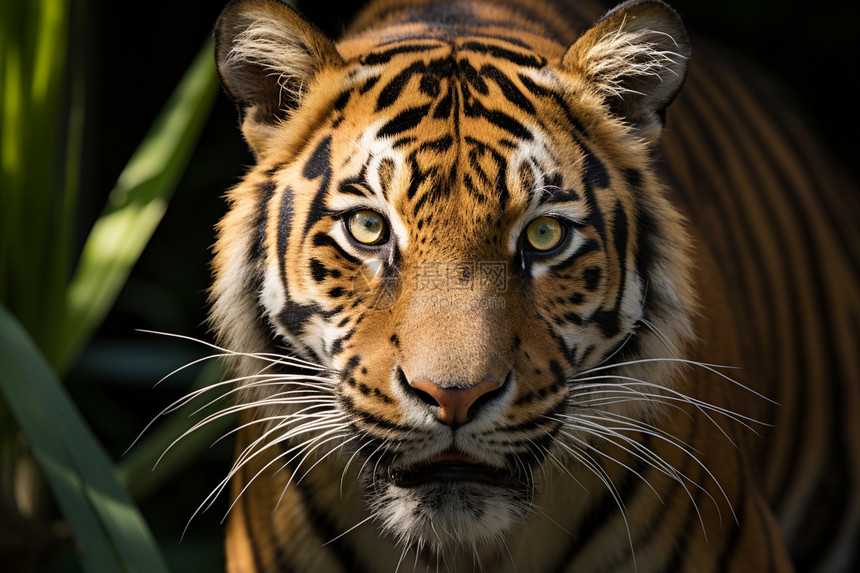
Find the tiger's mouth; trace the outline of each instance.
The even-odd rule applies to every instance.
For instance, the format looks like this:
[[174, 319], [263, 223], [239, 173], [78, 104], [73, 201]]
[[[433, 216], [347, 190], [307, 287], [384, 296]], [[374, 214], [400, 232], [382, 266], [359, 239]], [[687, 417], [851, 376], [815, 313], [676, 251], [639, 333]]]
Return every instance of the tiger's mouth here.
[[436, 482], [450, 483], [463, 482], [470, 482], [499, 487], [512, 487], [516, 485], [517, 480], [513, 473], [507, 469], [489, 466], [452, 447], [422, 463], [406, 467], [397, 467], [393, 465], [389, 468], [388, 479], [393, 485], [403, 488], [412, 488]]

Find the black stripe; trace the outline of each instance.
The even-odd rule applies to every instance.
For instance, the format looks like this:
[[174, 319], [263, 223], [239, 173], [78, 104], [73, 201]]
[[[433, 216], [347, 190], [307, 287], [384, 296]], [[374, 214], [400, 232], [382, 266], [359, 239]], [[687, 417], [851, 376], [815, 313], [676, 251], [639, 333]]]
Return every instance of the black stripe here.
[[547, 97], [553, 100], [557, 107], [563, 111], [567, 120], [573, 128], [573, 132], [580, 135], [575, 138], [577, 143], [581, 143], [581, 138], [585, 136], [587, 132], [584, 127], [571, 111], [566, 101], [562, 95], [550, 89], [540, 86], [524, 74], [518, 72], [517, 76], [525, 88], [537, 96], [543, 97]]
[[338, 192], [342, 194], [348, 194], [363, 197], [370, 197], [371, 194], [366, 191], [359, 182], [347, 180], [342, 182], [338, 185]]
[[343, 92], [333, 104], [333, 109], [339, 112], [343, 111], [350, 99], [352, 94], [352, 90], [348, 90]]
[[451, 114], [453, 99], [452, 90], [454, 88], [449, 86], [449, 88], [445, 95], [439, 100], [433, 112], [433, 119], [447, 119]]
[[329, 272], [323, 263], [316, 258], [310, 258], [310, 269], [312, 278], [316, 282], [322, 282], [328, 276]]
[[480, 162], [480, 159], [483, 155], [483, 149], [471, 148], [468, 155], [470, 160], [468, 164], [469, 168], [476, 174], [479, 181], [485, 186], [489, 186], [493, 184], [493, 182], [489, 175], [485, 172]]
[[320, 141], [303, 167], [302, 176], [309, 180], [320, 179], [320, 185], [312, 201], [304, 227], [304, 235], [306, 235], [314, 224], [328, 214], [328, 210], [324, 206], [332, 174], [331, 163], [331, 146], [332, 138], [330, 134]]
[[406, 193], [409, 200], [413, 199], [423, 181], [423, 178], [425, 174], [421, 169], [413, 153], [408, 157], [410, 172], [410, 183]]
[[[599, 249], [599, 242], [589, 239], [578, 249], [573, 252], [565, 259], [552, 265], [549, 270], [558, 275], [570, 266], [576, 260], [589, 253]], [[596, 269], [598, 273], [597, 280], [599, 280], [599, 275], [600, 269], [596, 267], [589, 267], [592, 276], [586, 280], [586, 290], [593, 291], [596, 286], [593, 276]], [[592, 289], [587, 287], [594, 284]]]
[[470, 150], [470, 158], [473, 152], [481, 154], [488, 153], [496, 164], [498, 168], [495, 180], [495, 186], [496, 196], [499, 202], [499, 208], [500, 212], [504, 212], [509, 196], [509, 192], [504, 175], [507, 171], [507, 161], [505, 157], [500, 154], [491, 146], [470, 136], [466, 136], [465, 142], [473, 147]]
[[327, 234], [323, 232], [317, 232], [312, 239], [312, 243], [314, 247], [320, 247], [325, 246], [333, 248], [338, 254], [348, 262], [354, 265], [358, 264], [362, 261], [345, 251], [337, 241]]
[[[541, 430], [538, 435], [526, 438], [521, 442], [504, 442], [507, 447], [513, 446], [525, 447], [525, 451], [505, 455], [508, 467], [517, 468], [524, 466], [534, 468], [539, 466], [547, 457], [552, 444], [563, 425], [561, 422], [555, 422], [550, 429], [538, 424], [535, 426]], [[527, 486], [532, 483], [533, 472], [528, 472], [532, 475], [520, 474]], [[561, 405], [552, 412], [554, 414], [564, 409]]]
[[602, 308], [592, 316], [592, 320], [598, 327], [605, 338], [612, 338], [618, 335], [620, 331], [620, 308], [626, 290], [627, 268], [627, 243], [628, 239], [627, 216], [621, 202], [617, 202], [613, 214], [613, 242], [616, 253], [615, 257], [620, 268], [618, 291], [613, 306], [606, 309]]
[[464, 111], [466, 116], [471, 117], [482, 117], [499, 128], [506, 131], [518, 139], [528, 141], [532, 140], [532, 134], [523, 124], [508, 114], [499, 110], [489, 109], [485, 107], [475, 98], [465, 100]]
[[509, 115], [499, 110], [489, 110], [484, 108], [481, 114], [483, 117], [498, 127], [510, 133], [514, 136], [522, 140], [528, 141], [532, 139], [532, 134], [524, 125]]
[[610, 183], [610, 178], [606, 167], [602, 161], [587, 149], [583, 142], [579, 142], [580, 147], [582, 147], [585, 153], [584, 164], [584, 178], [586, 187], [590, 189], [603, 189], [609, 187]]
[[291, 187], [287, 187], [282, 193], [280, 208], [278, 217], [277, 238], [277, 250], [279, 269], [282, 283], [285, 293], [288, 297], [288, 281], [286, 273], [286, 254], [293, 216], [293, 191]]
[[376, 83], [380, 80], [381, 76], [377, 75], [369, 78], [365, 81], [359, 89], [359, 93], [362, 95], [366, 94], [369, 91], [374, 87]]
[[258, 186], [259, 200], [257, 209], [258, 213], [254, 224], [255, 232], [255, 237], [251, 252], [254, 259], [261, 260], [265, 258], [265, 246], [267, 234], [268, 212], [268, 206], [276, 190], [275, 182], [267, 181]]
[[461, 49], [490, 55], [497, 58], [506, 60], [520, 66], [535, 68], [539, 68], [546, 65], [546, 59], [528, 54], [519, 53], [512, 50], [480, 42], [466, 42], [462, 45]]
[[418, 151], [422, 151], [429, 150], [437, 153], [441, 153], [449, 150], [455, 141], [451, 135], [445, 135], [439, 138], [422, 142], [418, 148]]
[[504, 96], [512, 103], [525, 112], [532, 115], [536, 113], [534, 106], [506, 75], [496, 67], [490, 64], [484, 64], [479, 71], [480, 75], [490, 79], [497, 84]]
[[588, 209], [587, 222], [590, 226], [595, 228], [600, 238], [601, 243], [606, 243], [606, 228], [604, 216], [592, 192], [587, 183], [583, 194]]
[[[350, 415], [359, 419], [373, 429], [378, 430], [393, 430], [406, 433], [411, 431], [412, 429], [408, 427], [399, 425], [391, 422], [357, 407], [353, 399], [349, 396], [341, 395], [338, 398], [343, 409]], [[368, 433], [369, 428], [363, 428], [359, 431], [363, 433]]]
[[426, 66], [423, 62], [419, 61], [412, 64], [395, 75], [382, 89], [377, 99], [376, 112], [386, 108], [395, 102], [408, 83], [412, 76], [425, 70]]
[[[471, 38], [483, 38], [489, 40], [496, 40], [510, 44], [517, 48], [523, 48], [530, 51], [534, 48], [520, 38], [480, 31], [473, 28], [460, 34], [458, 30], [447, 30], [449, 39], [468, 37]], [[440, 43], [440, 39], [439, 35], [419, 33], [410, 34], [407, 36], [396, 37], [388, 41], [384, 40], [378, 45], [382, 46], [389, 45], [407, 40], [413, 41], [419, 41], [423, 40], [435, 43], [433, 47], [444, 47]], [[410, 21], [426, 24], [426, 20], [418, 18]], [[501, 25], [509, 25], [511, 22], [505, 22]]]
[[413, 136], [407, 136], [399, 138], [391, 145], [395, 149], [399, 149], [407, 146], [417, 141], [417, 137]]
[[[547, 418], [557, 415], [565, 409], [567, 402], [566, 397], [562, 397], [547, 407], [541, 412], [530, 419], [519, 424], [500, 428], [501, 431], [511, 434], [520, 434], [535, 430], [540, 430], [542, 437], [549, 438], [551, 442], [553, 437], [563, 424], [560, 422], [552, 422], [552, 426], [551, 435], [547, 435], [546, 427], [547, 423]], [[540, 438], [528, 438], [531, 440]]]
[[290, 332], [298, 334], [308, 322], [312, 316], [319, 314], [324, 314], [321, 308], [317, 303], [301, 304], [296, 302], [287, 296], [281, 311], [277, 314], [277, 319], [284, 328]]
[[[534, 390], [518, 398], [514, 403], [515, 406], [532, 403], [537, 400], [544, 400], [547, 396], [551, 396], [567, 388], [567, 380], [561, 367], [556, 360], [551, 360], [549, 366], [556, 379], [551, 385], [543, 387], [538, 390]], [[519, 431], [537, 426], [539, 421], [545, 416], [551, 415], [551, 413], [547, 413], [542, 416], [535, 417], [532, 421], [513, 427], [505, 428], [504, 431]], [[550, 409], [554, 412], [561, 402], [556, 401]]]
[[549, 205], [561, 203], [569, 203], [579, 201], [580, 197], [574, 189], [545, 189], [541, 191], [541, 198], [539, 201], [539, 205]]
[[462, 58], [457, 63], [458, 69], [463, 79], [482, 95], [487, 95], [489, 91], [487, 84], [471, 64], [468, 59]]
[[439, 43], [435, 44], [411, 44], [401, 45], [383, 51], [370, 54], [361, 58], [361, 63], [365, 65], [375, 65], [388, 63], [394, 57], [401, 54], [412, 54], [426, 52], [439, 48]]
[[428, 113], [430, 105], [425, 105], [408, 108], [398, 114], [381, 127], [377, 133], [378, 138], [396, 135], [417, 126]]
[[[438, 187], [434, 186], [431, 186], [431, 191], [428, 191], [422, 194], [415, 203], [413, 207], [413, 216], [417, 218], [421, 209], [425, 203], [430, 199], [435, 196], [434, 189], [438, 190]], [[433, 201], [429, 202], [432, 206]]]

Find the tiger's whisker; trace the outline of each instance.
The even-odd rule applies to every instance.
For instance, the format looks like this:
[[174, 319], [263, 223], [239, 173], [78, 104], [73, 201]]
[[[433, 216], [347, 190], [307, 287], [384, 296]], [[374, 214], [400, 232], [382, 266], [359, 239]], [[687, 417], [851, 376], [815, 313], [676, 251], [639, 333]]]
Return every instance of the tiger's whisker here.
[[574, 379], [581, 375], [603, 370], [620, 367], [657, 362], [671, 362], [700, 367], [715, 374], [736, 386], [774, 405], [779, 405], [779, 403], [730, 377], [717, 369], [737, 369], [737, 367], [726, 365], [714, 364], [679, 358], [656, 357], [652, 358], [645, 358], [595, 367], [586, 370], [573, 376]]
[[361, 521], [335, 537], [324, 543], [323, 542], [323, 546], [325, 546], [336, 541], [362, 525], [368, 521], [369, 521], [375, 517], [371, 513], [371, 515]]
[[[264, 465], [243, 487], [230, 505], [222, 521], [226, 518], [229, 513], [247, 489], [256, 479], [260, 474], [275, 463], [280, 461], [296, 450], [300, 450], [285, 464], [281, 466], [281, 470], [292, 461], [306, 449], [313, 446], [314, 442], [322, 440], [330, 434], [346, 428], [349, 424], [340, 424], [314, 437], [310, 440], [292, 447], [282, 452]], [[279, 444], [286, 438], [279, 438], [273, 440], [244, 461], [242, 465], [246, 464], [252, 458], [269, 448]], [[229, 481], [229, 479], [223, 482], [226, 485]], [[293, 476], [291, 473], [290, 479], [291, 481]], [[210, 502], [208, 508], [212, 502]]]
[[157, 335], [194, 342], [221, 352], [226, 356], [237, 357], [245, 357], [263, 360], [274, 364], [323, 371], [328, 370], [327, 368], [318, 364], [293, 356], [283, 354], [269, 353], [254, 353], [235, 351], [227, 349], [207, 341], [195, 338], [190, 336], [144, 329], [137, 329], [138, 332]]
[[[713, 474], [709, 468], [680, 441], [633, 425], [628, 424], [628, 428], [609, 428], [590, 420], [606, 421], [616, 423], [626, 423], [620, 420], [609, 418], [605, 418], [598, 416], [588, 415], [583, 417], [590, 419], [578, 420], [595, 431], [600, 431], [609, 432], [614, 436], [631, 444], [632, 447], [643, 447], [641, 443], [637, 442], [629, 437], [619, 433], [617, 430], [621, 429], [625, 429], [649, 435], [676, 448], [691, 459], [704, 471], [717, 487], [730, 508], [734, 519], [737, 524], [738, 520], [730, 499], [717, 478]], [[696, 484], [694, 480], [687, 480], [701, 489], [701, 484]], [[719, 512], [719, 505], [711, 498], [714, 502]]]
[[[337, 434], [324, 440], [313, 446], [313, 448], [303, 450], [298, 454], [294, 458], [301, 454], [302, 458], [295, 466], [292, 470], [290, 478], [284, 487], [278, 501], [275, 505], [275, 509], [279, 506], [294, 477], [311, 453], [324, 444], [336, 440], [340, 440], [348, 434]], [[294, 480], [297, 484], [302, 482], [305, 477], [320, 463], [358, 437], [354, 436], [342, 441], [323, 455], [314, 463], [298, 478]], [[282, 470], [289, 466], [293, 460], [286, 461], [280, 470]]]

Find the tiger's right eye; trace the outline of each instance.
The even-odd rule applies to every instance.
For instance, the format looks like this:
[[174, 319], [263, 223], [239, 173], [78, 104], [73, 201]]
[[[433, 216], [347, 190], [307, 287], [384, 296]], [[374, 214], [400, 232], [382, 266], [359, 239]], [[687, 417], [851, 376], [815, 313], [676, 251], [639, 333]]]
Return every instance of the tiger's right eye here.
[[353, 239], [362, 244], [367, 245], [376, 245], [384, 241], [388, 234], [387, 224], [381, 214], [371, 210], [361, 210], [350, 215], [347, 221], [347, 228]]
[[525, 236], [529, 247], [535, 251], [541, 253], [545, 253], [551, 251], [560, 244], [564, 236], [564, 228], [559, 220], [553, 217], [543, 216], [533, 221], [527, 226]]

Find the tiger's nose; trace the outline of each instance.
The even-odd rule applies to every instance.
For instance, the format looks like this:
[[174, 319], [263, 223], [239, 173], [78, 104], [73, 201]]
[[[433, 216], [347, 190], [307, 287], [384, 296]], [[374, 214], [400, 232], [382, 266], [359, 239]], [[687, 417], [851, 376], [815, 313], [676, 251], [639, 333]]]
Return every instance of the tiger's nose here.
[[443, 387], [429, 380], [421, 379], [408, 383], [422, 401], [431, 405], [438, 407], [437, 416], [442, 423], [455, 428], [469, 422], [477, 413], [481, 406], [492, 398], [500, 389], [502, 385], [492, 380], [485, 380], [475, 385], [463, 388], [449, 387]]

